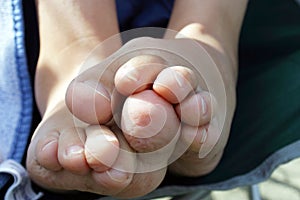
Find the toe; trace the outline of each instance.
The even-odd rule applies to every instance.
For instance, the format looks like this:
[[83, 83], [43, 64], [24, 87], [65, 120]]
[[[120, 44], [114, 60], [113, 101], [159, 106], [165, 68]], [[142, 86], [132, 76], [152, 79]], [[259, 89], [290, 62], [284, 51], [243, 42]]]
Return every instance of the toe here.
[[90, 124], [103, 124], [109, 121], [112, 116], [110, 95], [103, 85], [98, 82], [93, 80], [81, 81], [74, 80], [69, 86], [66, 95], [66, 103], [69, 109], [75, 116], [81, 120]]
[[218, 127], [218, 125], [214, 119], [207, 125], [200, 127], [196, 127], [185, 125], [182, 128], [182, 132], [176, 147], [175, 151], [181, 152], [179, 148], [187, 150], [180, 156], [180, 158], [170, 165], [169, 169], [173, 172], [181, 175], [188, 176], [199, 176], [204, 175], [209, 173], [216, 167], [219, 162], [223, 152], [222, 145], [218, 145], [219, 140], [222, 132]]
[[214, 99], [210, 93], [206, 92], [199, 92], [201, 93], [193, 94], [187, 98], [182, 102], [175, 107], [176, 111], [182, 121], [187, 124], [193, 126], [201, 126], [208, 123], [210, 120], [212, 116], [212, 111], [215, 106]]
[[88, 164], [94, 171], [98, 172], [102, 172], [108, 169], [113, 165], [117, 158], [119, 153], [119, 143], [117, 137], [106, 127], [104, 126], [94, 125], [87, 128], [86, 129], [86, 133], [85, 152], [85, 156]]
[[[218, 143], [221, 136], [222, 131], [220, 129], [218, 123], [216, 119], [213, 119], [207, 128], [202, 128], [202, 137], [200, 141], [200, 148], [198, 152], [198, 157], [201, 159], [205, 158], [212, 152], [214, 148], [216, 148], [217, 143]], [[220, 149], [218, 149], [218, 151], [223, 151]]]
[[58, 147], [59, 133], [55, 131], [51, 132], [46, 136], [40, 138], [37, 143], [36, 150], [36, 157], [37, 161], [40, 165], [46, 169], [53, 171], [58, 171], [63, 168], [62, 167], [59, 162], [58, 159]]
[[165, 69], [158, 75], [153, 85], [153, 88], [155, 92], [156, 92], [167, 100], [171, 103], [175, 104], [181, 102], [190, 92], [194, 90], [197, 84], [197, 80], [194, 74], [193, 75], [193, 71], [188, 68], [180, 66], [174, 66]]
[[197, 154], [197, 157], [201, 159], [206, 157], [213, 149], [216, 145], [221, 135], [221, 131], [218, 126], [218, 125], [215, 118], [208, 125], [197, 127], [187, 125], [183, 125], [181, 135], [179, 140], [184, 143], [184, 144], [189, 146], [188, 151], [191, 153]]
[[89, 167], [87, 163], [85, 158], [84, 151], [85, 136], [83, 130], [78, 128], [70, 128], [62, 131], [61, 132], [59, 139], [58, 154], [58, 158], [59, 162], [64, 169], [69, 171], [72, 173], [80, 175], [86, 175], [89, 171]]
[[175, 112], [171, 104], [167, 102], [151, 90], [145, 90], [145, 91], [132, 95], [126, 99], [123, 109], [122, 115], [121, 126], [127, 140], [133, 149], [139, 152], [148, 152], [156, 150], [161, 148], [167, 145], [174, 138], [177, 133], [179, 129], [179, 121]]
[[111, 193], [114, 197], [130, 199], [137, 197], [142, 196], [154, 190], [162, 181], [165, 175], [166, 171], [166, 167], [165, 167], [148, 172], [146, 168], [143, 172], [140, 168], [139, 173], [135, 173], [137, 169], [137, 165], [141, 163], [137, 155], [128, 144], [121, 132], [117, 127], [113, 130], [117, 136], [120, 143], [120, 150], [118, 158], [114, 164], [111, 169], [103, 173], [94, 173], [93, 178], [100, 184], [102, 188], [105, 188], [107, 192]]
[[[30, 145], [27, 160], [28, 171], [32, 180], [42, 187], [55, 191], [72, 190], [86, 191], [104, 195], [115, 195], [127, 187], [130, 183], [133, 176], [135, 159], [133, 154], [128, 155], [123, 153], [117, 155], [109, 149], [107, 149], [107, 140], [115, 140], [108, 134], [112, 133], [102, 127], [89, 126], [86, 130], [77, 128], [61, 131], [58, 139], [57, 135], [57, 146], [59, 146], [59, 156], [48, 155], [45, 160], [59, 157], [59, 159], [65, 169], [57, 171], [47, 169], [39, 163], [36, 154], [32, 153], [32, 150], [39, 141], [37, 150], [43, 147], [42, 144], [47, 144], [47, 140], [43, 140], [34, 138]], [[106, 171], [101, 172], [93, 170], [87, 170], [87, 173], [79, 173], [79, 169], [84, 170], [81, 164], [85, 163], [84, 168], [88, 164], [96, 168], [104, 164], [98, 163], [92, 159], [105, 160], [101, 156], [101, 151], [107, 157], [114, 160], [114, 157], [118, 157], [111, 168]], [[87, 151], [82, 151], [82, 145], [86, 139], [85, 148]], [[87, 153], [89, 163], [83, 160], [83, 159]], [[121, 147], [124, 148], [125, 140], [121, 143]], [[48, 141], [54, 138], [47, 136]], [[96, 151], [100, 151], [100, 155], [96, 155]], [[103, 148], [94, 148], [97, 145]], [[91, 149], [95, 152], [88, 151], [88, 149]], [[104, 135], [102, 138], [97, 135]], [[73, 137], [78, 133], [78, 137]], [[73, 151], [75, 153], [69, 153]], [[85, 154], [82, 156], [82, 152]]]
[[[116, 127], [112, 127], [113, 131], [119, 143], [119, 151], [117, 157], [114, 162], [110, 169], [103, 172], [92, 171], [92, 175], [93, 179], [97, 185], [104, 189], [104, 194], [106, 194], [120, 197], [119, 193], [129, 186], [132, 181], [136, 166], [136, 155], [130, 147], [122, 135], [121, 131]], [[111, 152], [108, 152], [109, 157], [111, 157]]]
[[115, 85], [117, 90], [122, 94], [126, 96], [139, 92], [147, 88], [151, 87], [156, 77], [162, 69], [166, 67], [166, 62], [161, 58], [157, 56], [151, 55], [141, 55], [133, 58], [120, 67], [115, 76]]
[[207, 126], [200, 127], [196, 127], [187, 125], [183, 125], [181, 131], [182, 131], [181, 134], [180, 139], [185, 145], [189, 146], [188, 149], [188, 151], [195, 153], [199, 152], [201, 145], [205, 144], [204, 143], [207, 139]]

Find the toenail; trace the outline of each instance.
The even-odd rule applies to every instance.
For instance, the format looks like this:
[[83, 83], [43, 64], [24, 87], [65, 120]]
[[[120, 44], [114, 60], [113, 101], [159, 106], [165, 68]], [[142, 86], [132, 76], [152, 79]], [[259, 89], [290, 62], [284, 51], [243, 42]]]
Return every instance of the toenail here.
[[202, 134], [200, 144], [202, 144], [206, 141], [207, 137], [207, 131], [204, 127], [202, 130]]
[[82, 82], [84, 83], [84, 84], [93, 90], [98, 94], [100, 95], [109, 101], [110, 101], [110, 97], [109, 93], [105, 90], [105, 88], [101, 86], [98, 82], [91, 80], [87, 80]]
[[113, 169], [107, 171], [106, 172], [111, 179], [117, 182], [122, 182], [126, 181], [129, 177], [129, 175], [127, 173], [123, 172]]
[[181, 76], [178, 72], [174, 71], [174, 75], [175, 79], [180, 87], [183, 87], [185, 83], [185, 81], [183, 77], [182, 78], [182, 74]]
[[201, 95], [200, 98], [202, 110], [202, 114], [205, 115], [206, 114], [208, 109], [207, 110], [207, 105], [203, 97]]
[[41, 150], [42, 151], [44, 151], [48, 149], [49, 148], [53, 148], [52, 145], [56, 143], [57, 143], [57, 139], [52, 139], [54, 140], [51, 140], [47, 143], [45, 144]]
[[200, 143], [201, 145], [198, 156], [200, 159], [205, 158], [212, 149], [213, 148], [209, 148], [205, 147], [205, 143], [207, 139], [208, 135], [207, 134], [207, 129], [205, 128], [203, 128], [202, 133], [202, 137]]
[[74, 145], [76, 146], [71, 146], [66, 149], [66, 156], [74, 155], [83, 154], [84, 150], [82, 146]]
[[139, 80], [138, 77], [138, 71], [134, 68], [136, 67], [127, 67], [131, 70], [129, 70], [125, 72], [125, 76], [129, 79], [136, 82]]
[[[212, 151], [219, 140], [220, 136], [222, 132], [223, 131], [219, 130], [215, 125], [214, 127], [210, 125], [210, 127], [206, 128], [206, 137], [208, 137], [204, 140], [207, 140], [203, 143], [201, 145], [198, 156], [200, 159], [204, 158]], [[212, 120], [211, 123], [212, 125]], [[211, 135], [208, 135], [209, 134]]]
[[203, 150], [202, 146], [199, 151], [198, 157], [201, 159], [205, 158], [209, 153], [211, 151]]
[[104, 135], [105, 139], [109, 142], [116, 143], [114, 142], [118, 142], [118, 140], [115, 135], [108, 134], [104, 133]]

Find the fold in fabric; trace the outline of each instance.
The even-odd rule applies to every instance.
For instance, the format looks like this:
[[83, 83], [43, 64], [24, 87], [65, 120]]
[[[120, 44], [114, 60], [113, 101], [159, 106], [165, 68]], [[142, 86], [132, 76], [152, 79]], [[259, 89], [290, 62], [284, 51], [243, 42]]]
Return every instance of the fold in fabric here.
[[[0, 0], [0, 36], [0, 111], [0, 148], [1, 162], [8, 159], [12, 159], [20, 163], [24, 154], [30, 132], [32, 113], [32, 91], [30, 83], [30, 78], [28, 73], [25, 46], [23, 17], [21, 0]], [[6, 175], [1, 174], [0, 179], [0, 188], [4, 185], [8, 178]]]

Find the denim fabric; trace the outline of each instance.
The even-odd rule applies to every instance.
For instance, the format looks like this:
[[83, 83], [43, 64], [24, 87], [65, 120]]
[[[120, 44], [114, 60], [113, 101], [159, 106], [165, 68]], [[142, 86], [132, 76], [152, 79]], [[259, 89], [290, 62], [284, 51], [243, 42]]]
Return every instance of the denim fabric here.
[[[22, 160], [25, 150], [30, 131], [31, 120], [32, 116], [32, 92], [29, 75], [28, 73], [24, 41], [24, 28], [22, 10], [22, 0], [0, 0], [0, 58], [0, 152], [1, 160], [12, 159], [18, 162]], [[7, 177], [1, 174], [0, 179], [0, 187], [7, 181]]]

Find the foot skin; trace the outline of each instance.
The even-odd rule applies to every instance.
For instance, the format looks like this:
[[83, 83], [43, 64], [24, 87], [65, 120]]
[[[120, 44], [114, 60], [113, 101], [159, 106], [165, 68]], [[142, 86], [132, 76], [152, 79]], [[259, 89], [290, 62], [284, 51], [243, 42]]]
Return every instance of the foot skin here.
[[[212, 120], [213, 116], [212, 112], [216, 107], [216, 101], [210, 93], [205, 91], [198, 92], [197, 88], [201, 87], [193, 71], [187, 67], [179, 66], [172, 66], [163, 68], [155, 67], [149, 67], [149, 64], [141, 62], [152, 56], [148, 55], [135, 57], [121, 67], [116, 73], [115, 80], [116, 89], [122, 94], [127, 96], [123, 109], [121, 120], [121, 128], [126, 139], [130, 146], [136, 151], [142, 153], [156, 151], [170, 144], [179, 132], [179, 137], [176, 145], [177, 153], [182, 154], [179, 158], [176, 154], [174, 159], [169, 155], [170, 162], [175, 161], [170, 165], [169, 169], [175, 173], [186, 176], [198, 176], [206, 174], [212, 171], [218, 163], [223, 151], [212, 152], [215, 155], [209, 155], [212, 151], [220, 137], [221, 133], [216, 120]], [[167, 61], [155, 57], [162, 65], [167, 65]], [[155, 103], [161, 98], [164, 103]], [[132, 63], [138, 63], [141, 65], [136, 65]], [[167, 114], [173, 117], [166, 117]], [[150, 159], [157, 160], [155, 158]]]
[[[166, 168], [143, 174], [135, 174], [133, 173], [137, 164], [135, 154], [126, 154], [118, 149], [126, 150], [126, 152], [134, 152], [125, 139], [117, 127], [108, 127], [100, 125], [87, 125], [81, 122], [75, 123], [73, 115], [68, 110], [63, 102], [50, 114], [42, 121], [35, 133], [28, 150], [27, 167], [32, 179], [41, 186], [51, 190], [76, 190], [120, 197], [131, 197], [143, 195], [155, 189], [162, 180], [166, 171]], [[131, 188], [139, 188], [134, 190]]]
[[[56, 191], [62, 191], [73, 190], [86, 191], [99, 194], [125, 198], [130, 198], [144, 195], [152, 191], [160, 184], [164, 177], [166, 172], [167, 167], [163, 167], [144, 173], [135, 173], [138, 164], [135, 152], [128, 144], [123, 135], [118, 127], [113, 125], [105, 126], [112, 116], [110, 93], [104, 87], [92, 80], [90, 74], [86, 73], [81, 76], [72, 83], [68, 91], [66, 101], [71, 103], [69, 105], [73, 114], [78, 115], [79, 120], [70, 112], [64, 101], [59, 102], [55, 105], [50, 102], [52, 109], [46, 109], [46, 112], [41, 122], [35, 132], [29, 147], [27, 155], [27, 169], [33, 181], [45, 188]], [[75, 104], [78, 103], [87, 103], [81, 113], [80, 109], [84, 106]], [[113, 77], [104, 76], [113, 84]], [[96, 111], [94, 108], [95, 102], [100, 107]], [[159, 99], [157, 103], [164, 103], [163, 99]], [[79, 97], [74, 101], [70, 101], [73, 97]], [[85, 75], [89, 78], [85, 81], [80, 81], [87, 77]], [[174, 116], [172, 120], [178, 120]], [[133, 152], [129, 154], [126, 152]]]
[[[141, 55], [133, 58], [117, 68], [116, 72], [106, 74], [99, 79], [101, 65], [88, 70], [75, 79], [69, 86], [66, 96], [66, 102], [61, 102], [50, 112], [45, 116], [35, 133], [28, 150], [27, 167], [33, 180], [43, 187], [55, 190], [78, 190], [119, 197], [128, 198], [144, 195], [152, 191], [160, 184], [164, 177], [170, 160], [178, 150], [178, 146], [182, 146], [187, 150], [169, 166], [169, 170], [180, 175], [189, 176], [198, 176], [208, 173], [213, 170], [221, 157], [224, 144], [218, 142], [221, 132], [212, 118], [215, 105], [215, 101], [210, 93], [196, 90], [201, 86], [191, 69], [181, 66], [169, 66], [168, 61], [160, 57], [151, 55]], [[229, 128], [232, 119], [228, 119]]]

